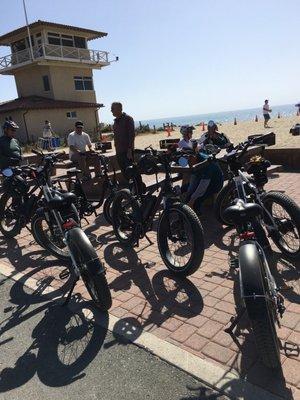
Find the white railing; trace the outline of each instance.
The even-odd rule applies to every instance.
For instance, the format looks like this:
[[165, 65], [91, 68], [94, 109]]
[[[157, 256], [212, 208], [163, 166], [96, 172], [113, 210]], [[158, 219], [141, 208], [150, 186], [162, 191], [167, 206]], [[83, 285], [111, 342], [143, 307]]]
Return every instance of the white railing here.
[[[33, 55], [34, 59], [42, 58], [49, 59], [61, 59], [78, 61], [85, 62], [90, 62], [94, 64], [109, 64], [108, 56], [108, 52], [103, 51], [86, 49], [63, 46], [45, 44], [41, 44], [41, 45], [33, 47]], [[30, 62], [31, 60], [31, 56], [30, 49], [24, 49], [26, 50], [19, 51], [4, 57], [0, 57], [0, 70], [13, 67], [23, 63]]]

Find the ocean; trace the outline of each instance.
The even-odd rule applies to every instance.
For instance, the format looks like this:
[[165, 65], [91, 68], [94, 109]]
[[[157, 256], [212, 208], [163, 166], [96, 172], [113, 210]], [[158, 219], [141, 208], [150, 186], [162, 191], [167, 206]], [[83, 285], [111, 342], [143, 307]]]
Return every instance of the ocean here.
[[[262, 107], [258, 108], [221, 112], [210, 113], [185, 116], [164, 118], [158, 119], [154, 119], [141, 121], [142, 124], [149, 124], [151, 129], [155, 124], [156, 128], [161, 127], [165, 123], [172, 123], [179, 126], [187, 124], [192, 125], [199, 124], [201, 121], [206, 123], [211, 119], [218, 123], [233, 122], [235, 117], [239, 121], [254, 120], [256, 115], [260, 118], [262, 117]], [[279, 111], [281, 116], [285, 116], [296, 115], [297, 109], [294, 104], [288, 104], [290, 105], [271, 106], [272, 110], [271, 117], [277, 117]], [[137, 120], [136, 122], [137, 126], [138, 124]]]

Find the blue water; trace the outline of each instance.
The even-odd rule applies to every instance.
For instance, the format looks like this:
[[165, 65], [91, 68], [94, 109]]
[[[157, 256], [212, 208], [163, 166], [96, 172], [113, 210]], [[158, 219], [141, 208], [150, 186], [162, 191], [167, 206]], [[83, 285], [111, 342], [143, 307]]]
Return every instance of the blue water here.
[[[143, 125], [144, 124], [149, 124], [151, 128], [154, 124], [157, 128], [163, 125], [163, 123], [172, 123], [178, 126], [188, 124], [193, 125], [198, 123], [203, 122], [207, 123], [211, 119], [218, 123], [233, 122], [235, 117], [239, 121], [254, 120], [256, 115], [260, 118], [262, 118], [262, 107], [259, 108], [241, 110], [221, 112], [202, 114], [186, 116], [164, 118], [141, 121]], [[297, 108], [293, 105], [289, 104], [289, 105], [271, 106], [272, 110], [271, 117], [277, 117], [279, 111], [281, 116], [285, 116], [296, 115]]]

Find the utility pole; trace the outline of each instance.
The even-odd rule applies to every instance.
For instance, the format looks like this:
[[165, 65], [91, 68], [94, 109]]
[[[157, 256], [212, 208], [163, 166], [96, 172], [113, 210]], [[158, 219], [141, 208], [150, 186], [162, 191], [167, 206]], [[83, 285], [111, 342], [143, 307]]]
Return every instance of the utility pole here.
[[27, 13], [26, 9], [25, 0], [23, 0], [23, 4], [25, 16], [26, 23], [27, 27], [28, 37], [30, 49], [31, 59], [33, 60], [34, 58], [32, 45], [30, 31], [28, 22]]

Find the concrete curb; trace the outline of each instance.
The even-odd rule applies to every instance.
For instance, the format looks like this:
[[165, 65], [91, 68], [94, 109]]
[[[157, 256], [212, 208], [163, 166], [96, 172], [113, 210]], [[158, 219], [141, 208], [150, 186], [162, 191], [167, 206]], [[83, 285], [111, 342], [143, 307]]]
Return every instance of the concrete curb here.
[[[156, 356], [182, 370], [193, 376], [205, 384], [218, 391], [234, 399], [243, 400], [278, 400], [283, 398], [266, 391], [259, 387], [246, 381], [240, 377], [236, 371], [227, 371], [220, 367], [190, 353], [168, 342], [163, 340], [148, 332], [143, 331], [143, 329], [127, 323], [125, 332], [123, 327], [118, 324], [120, 319], [110, 314], [109, 317], [108, 329], [115, 334], [149, 351]], [[0, 273], [6, 277], [20, 282], [26, 273], [15, 273], [14, 268], [4, 264], [0, 264]], [[30, 278], [23, 284], [33, 290], [38, 288], [37, 280]], [[107, 319], [99, 317], [96, 322], [107, 329]], [[48, 287], [44, 293], [50, 293], [54, 291], [54, 288]], [[85, 314], [86, 318], [93, 318], [88, 310]], [[125, 333], [134, 332], [134, 337], [130, 341], [130, 335]]]

